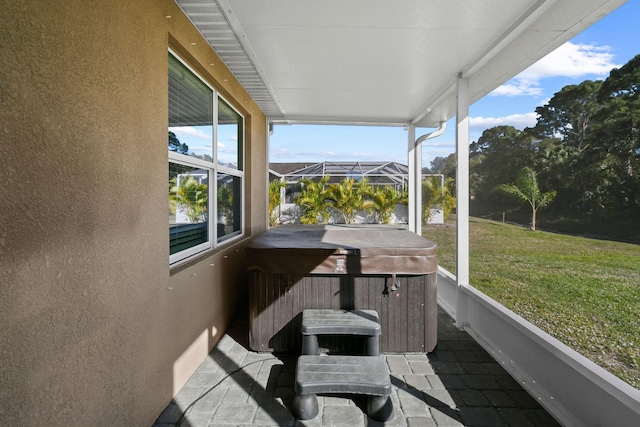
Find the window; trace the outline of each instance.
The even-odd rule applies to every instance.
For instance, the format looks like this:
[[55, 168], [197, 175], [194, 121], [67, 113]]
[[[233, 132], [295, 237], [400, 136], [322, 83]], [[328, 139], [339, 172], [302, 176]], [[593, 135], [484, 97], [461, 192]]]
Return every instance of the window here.
[[169, 168], [169, 217], [170, 263], [174, 263], [211, 248], [242, 234], [243, 208], [243, 162], [244, 118], [177, 57], [169, 52], [169, 127], [168, 132]]

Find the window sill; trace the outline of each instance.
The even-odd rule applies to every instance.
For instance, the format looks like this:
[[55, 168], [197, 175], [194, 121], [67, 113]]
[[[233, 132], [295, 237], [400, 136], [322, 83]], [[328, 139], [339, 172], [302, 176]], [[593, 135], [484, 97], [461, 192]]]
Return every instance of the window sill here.
[[225, 252], [229, 250], [245, 244], [252, 237], [245, 235], [241, 235], [233, 239], [226, 242], [222, 245], [215, 248], [208, 249], [185, 259], [170, 265], [170, 276], [172, 276], [207, 259], [216, 254]]

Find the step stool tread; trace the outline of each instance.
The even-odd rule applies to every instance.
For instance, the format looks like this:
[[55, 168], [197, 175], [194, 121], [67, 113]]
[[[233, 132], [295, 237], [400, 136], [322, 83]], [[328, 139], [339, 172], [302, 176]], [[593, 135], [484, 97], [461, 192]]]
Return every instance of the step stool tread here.
[[376, 336], [381, 334], [381, 330], [378, 313], [374, 310], [353, 310], [349, 311], [345, 310], [325, 309], [305, 309], [303, 313], [301, 331], [303, 335], [326, 335], [333, 334], [356, 335]]
[[296, 372], [295, 391], [300, 394], [335, 393], [348, 393], [381, 396], [388, 396], [391, 392], [391, 387], [389, 371], [383, 358], [378, 356], [326, 356], [304, 355], [299, 357]]

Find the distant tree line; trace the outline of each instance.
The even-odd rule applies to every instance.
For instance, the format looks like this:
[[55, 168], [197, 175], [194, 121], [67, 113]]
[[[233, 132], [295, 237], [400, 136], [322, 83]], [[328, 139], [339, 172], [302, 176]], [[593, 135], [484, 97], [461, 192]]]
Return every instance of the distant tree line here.
[[[350, 224], [354, 222], [358, 213], [369, 212], [372, 216], [373, 222], [380, 224], [389, 224], [396, 205], [408, 204], [408, 194], [406, 189], [399, 190], [391, 185], [372, 184], [365, 178], [357, 179], [346, 177], [337, 183], [330, 183], [330, 175], [315, 179], [303, 179], [297, 183], [298, 193], [294, 201], [300, 210], [299, 221], [304, 224], [326, 223], [332, 215], [340, 223]], [[423, 223], [427, 224], [433, 208], [442, 210], [445, 218], [455, 209], [456, 201], [453, 192], [453, 180], [430, 176], [423, 180], [422, 186], [423, 214]], [[270, 182], [269, 189], [269, 218], [270, 226], [278, 225], [280, 221], [281, 189], [286, 187], [288, 183], [275, 179]]]
[[[479, 139], [470, 145], [470, 174], [471, 214], [478, 216], [497, 216], [504, 212], [516, 213], [522, 206], [507, 195], [500, 187], [517, 181], [524, 167], [536, 172], [537, 183], [542, 191], [554, 191], [557, 197], [546, 209], [545, 216], [580, 219], [590, 216], [598, 218], [640, 219], [640, 54], [618, 69], [614, 69], [604, 81], [585, 81], [579, 84], [565, 86], [543, 106], [536, 108], [537, 122], [535, 126], [521, 131], [511, 126], [498, 126], [485, 130]], [[431, 164], [431, 170], [455, 179], [455, 153], [447, 157], [437, 157]]]

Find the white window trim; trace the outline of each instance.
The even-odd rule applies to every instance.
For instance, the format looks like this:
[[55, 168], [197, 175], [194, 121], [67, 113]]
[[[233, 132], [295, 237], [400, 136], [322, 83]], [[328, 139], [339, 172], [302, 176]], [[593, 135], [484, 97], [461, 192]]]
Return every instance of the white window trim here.
[[[215, 247], [215, 231], [211, 224], [211, 213], [209, 213], [208, 220], [208, 241], [191, 247], [170, 255], [170, 266], [187, 259], [197, 254]], [[209, 177], [209, 183], [215, 176], [215, 172], [211, 167], [211, 163], [189, 156], [169, 151], [169, 162], [187, 166], [196, 167], [207, 170]], [[209, 203], [209, 210], [212, 210], [212, 199], [214, 205], [216, 200], [211, 198], [216, 194], [211, 185], [209, 185], [207, 195]]]
[[[245, 117], [224, 97], [220, 94], [216, 92], [217, 97], [214, 107], [214, 124], [214, 132], [216, 148], [214, 157], [216, 164], [217, 172], [219, 172], [238, 177], [241, 179], [240, 196], [241, 196], [240, 205], [241, 219], [240, 230], [220, 238], [216, 237], [216, 243], [220, 245], [227, 244], [244, 236], [245, 232], [245, 178], [244, 174], [246, 149], [245, 151]], [[222, 100], [234, 111], [242, 118], [242, 125], [241, 129], [242, 135], [242, 156], [237, 161], [242, 164], [242, 168], [233, 169], [218, 163], [218, 152], [217, 148], [218, 138], [218, 99]], [[216, 216], [217, 214], [217, 173], [216, 175], [215, 185], [216, 203]]]
[[[205, 251], [228, 245], [234, 241], [242, 238], [245, 233], [245, 176], [244, 172], [245, 164], [245, 133], [246, 118], [228, 100], [221, 95], [174, 51], [169, 49], [169, 53], [182, 64], [212, 91], [213, 99], [213, 133], [212, 137], [213, 151], [213, 163], [197, 158], [168, 150], [168, 162], [206, 169], [209, 174], [208, 198], [209, 202], [208, 229], [208, 241], [183, 250], [169, 256], [169, 264], [173, 267], [187, 261], [194, 256]], [[242, 168], [233, 169], [218, 163], [218, 117], [219, 111], [218, 102], [220, 98], [243, 119], [241, 128], [242, 138], [241, 156], [238, 160]], [[217, 198], [218, 188], [217, 173], [222, 173], [240, 178], [240, 230], [218, 238], [217, 231], [218, 204]]]

